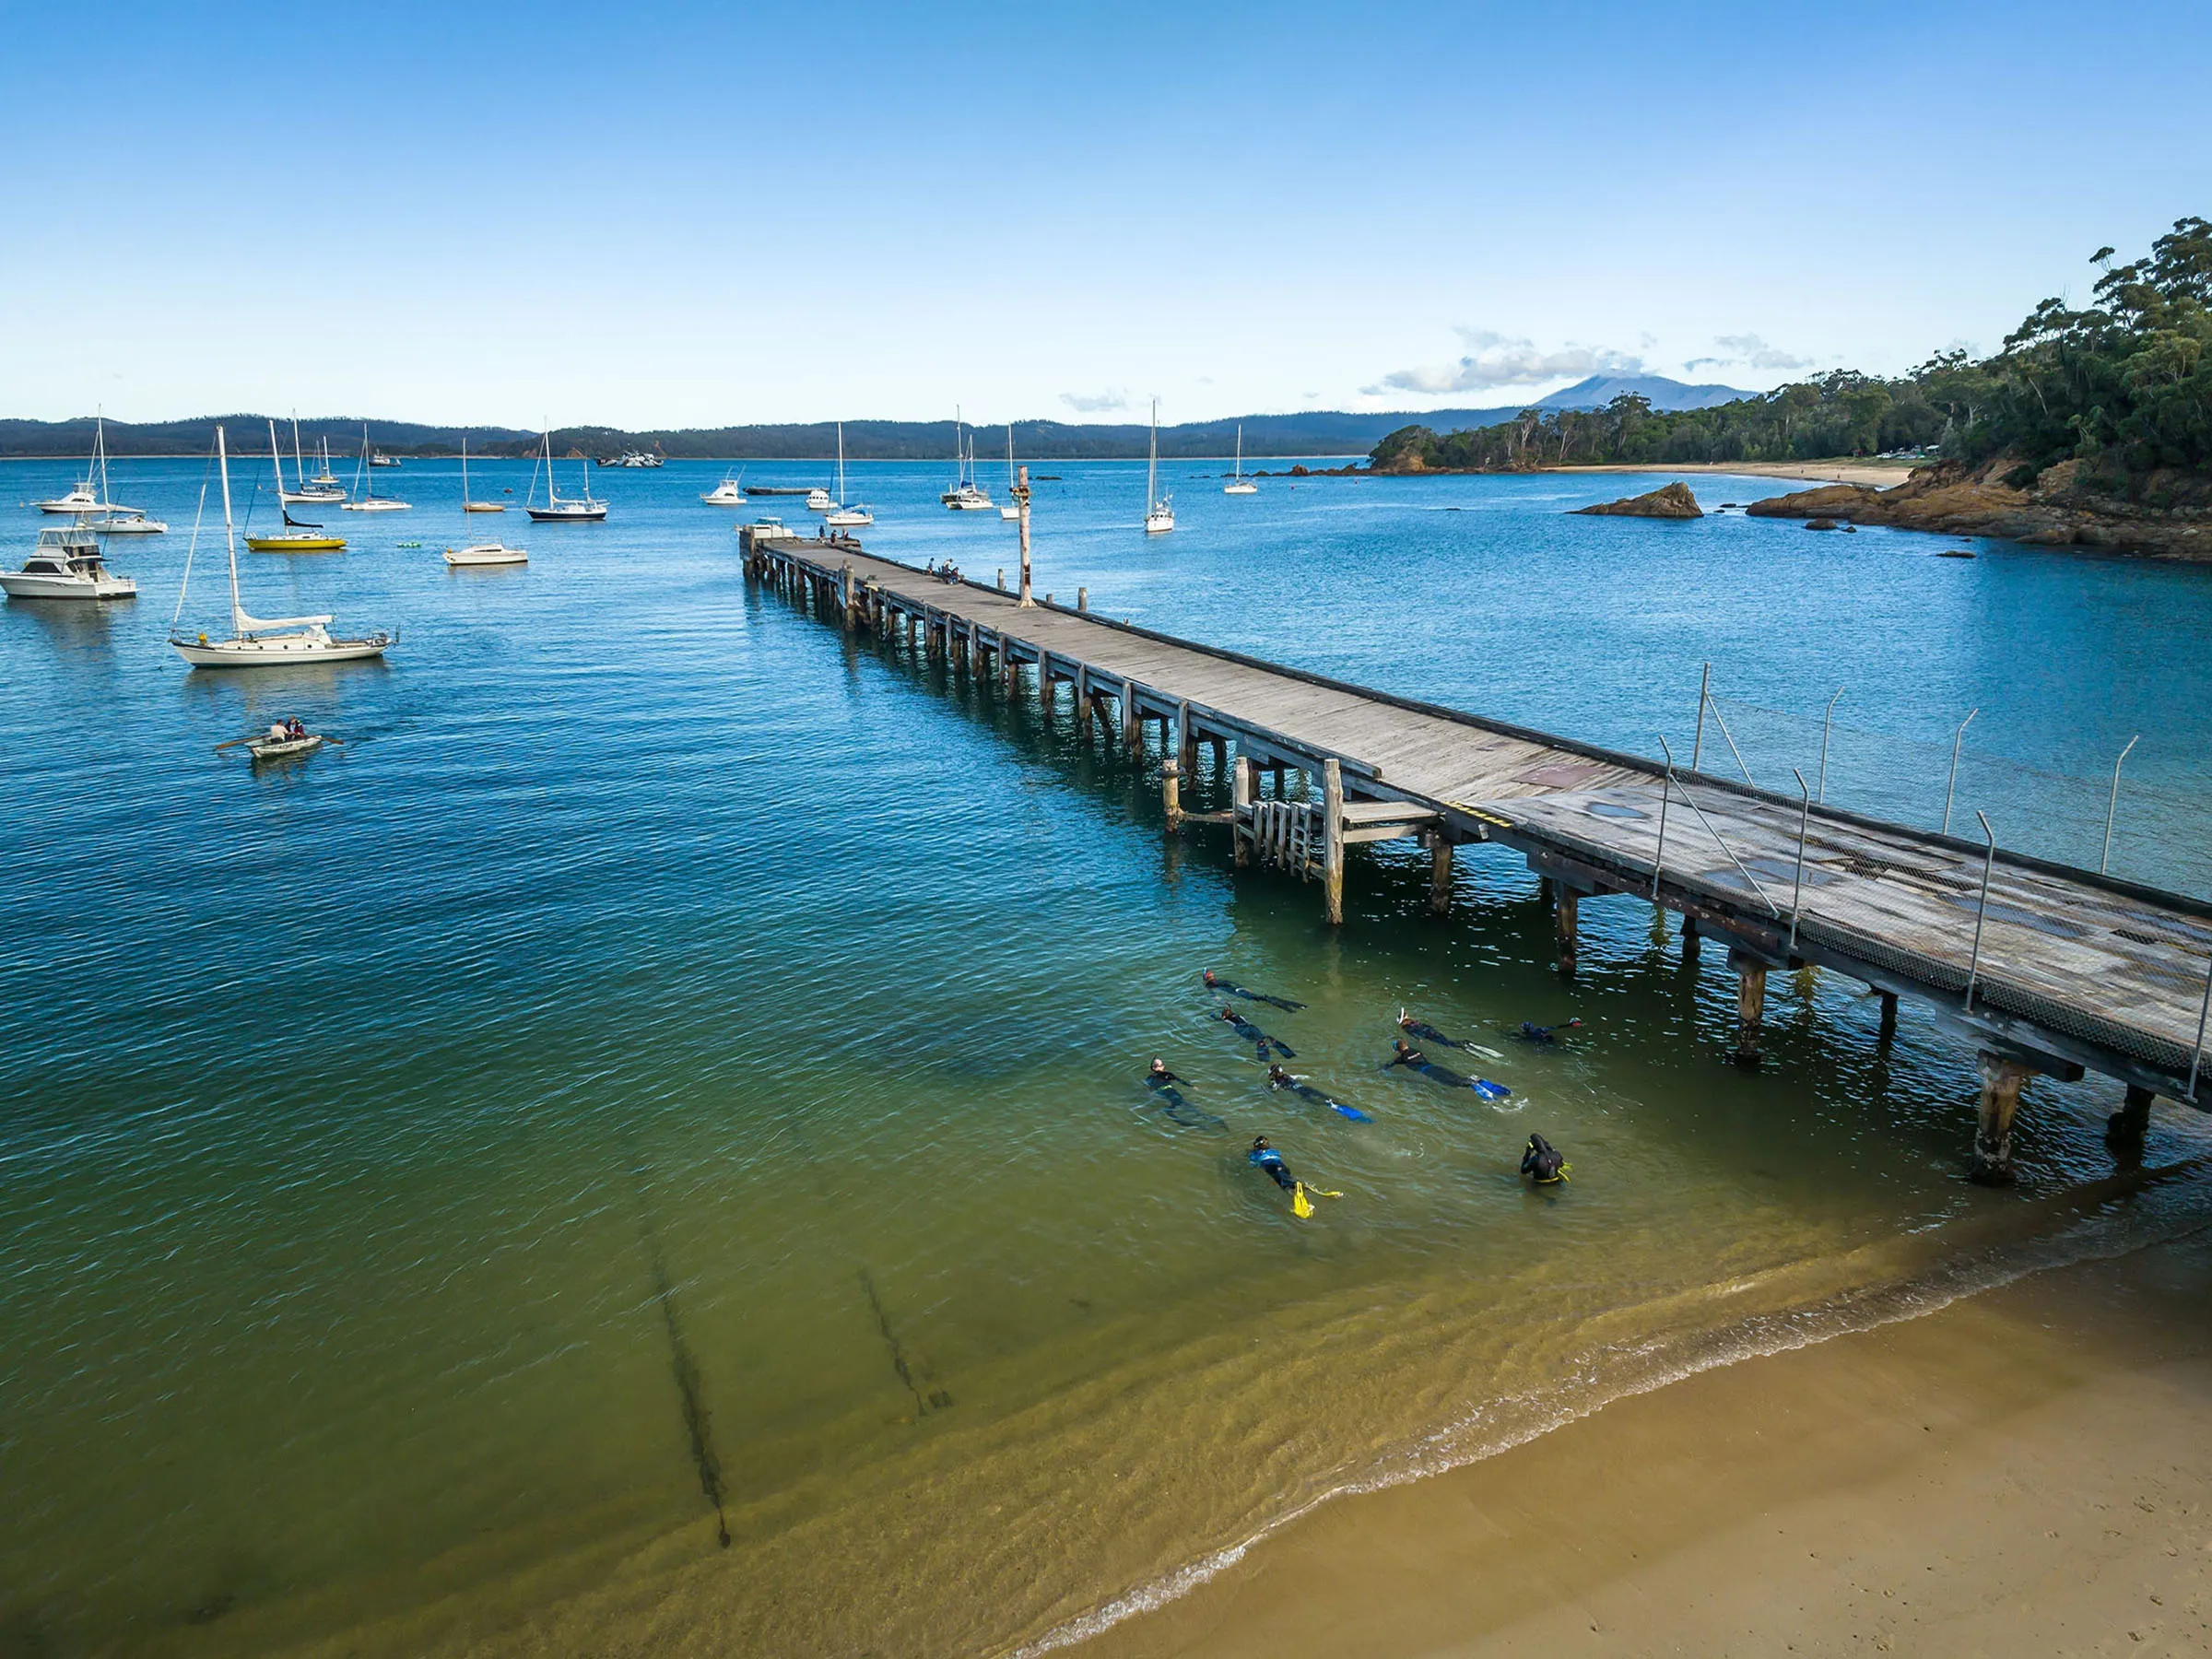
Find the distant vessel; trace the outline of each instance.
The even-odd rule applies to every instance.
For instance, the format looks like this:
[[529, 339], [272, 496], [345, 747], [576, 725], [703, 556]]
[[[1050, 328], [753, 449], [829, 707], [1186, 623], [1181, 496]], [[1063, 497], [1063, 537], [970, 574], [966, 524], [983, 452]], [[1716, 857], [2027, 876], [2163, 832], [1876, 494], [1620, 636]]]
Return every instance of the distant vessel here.
[[[535, 522], [603, 522], [608, 513], [606, 504], [593, 498], [590, 492], [588, 462], [584, 471], [584, 494], [579, 498], [563, 498], [559, 495], [554, 477], [549, 426], [545, 432], [542, 464], [547, 486], [547, 503], [543, 508], [526, 503], [526, 512]], [[534, 475], [531, 500], [535, 500], [535, 479]]]
[[40, 511], [50, 514], [80, 516], [89, 513], [132, 513], [138, 510], [121, 507], [107, 498], [106, 456], [104, 442], [104, 416], [97, 416], [95, 441], [85, 477], [62, 497], [35, 503]]
[[[1017, 478], [1014, 453], [1014, 429], [1010, 422], [1007, 428], [1007, 482], [1010, 494], [1016, 488]], [[1002, 505], [998, 510], [1002, 521], [1019, 521], [1020, 511], [1018, 505]]]
[[224, 429], [218, 424], [216, 434], [224, 512], [232, 629], [229, 638], [211, 640], [205, 632], [188, 636], [177, 632], [176, 618], [181, 615], [188, 590], [190, 559], [171, 625], [170, 643], [191, 666], [216, 668], [265, 666], [380, 658], [394, 641], [383, 631], [356, 639], [336, 639], [326, 630], [334, 618], [327, 615], [270, 619], [253, 618], [244, 610], [240, 595]]
[[20, 571], [0, 571], [0, 589], [8, 598], [105, 600], [135, 596], [136, 587], [134, 580], [114, 575], [106, 571], [98, 536], [81, 519], [76, 525], [41, 529], [32, 553]]
[[1176, 527], [1171, 495], [1163, 498], [1157, 494], [1157, 427], [1158, 401], [1155, 397], [1152, 405], [1147, 492], [1148, 504], [1144, 522], [1144, 530], [1147, 535], [1170, 532]]
[[657, 453], [639, 451], [630, 451], [600, 462], [601, 465], [627, 468], [656, 468], [664, 465], [664, 458]]
[[819, 487], [809, 488], [805, 504], [809, 511], [826, 514], [835, 510], [838, 504], [828, 490]]
[[321, 501], [344, 501], [346, 493], [342, 483], [333, 473], [327, 436], [321, 440], [321, 470], [315, 477], [305, 481], [305, 488], [319, 492], [312, 499]]
[[747, 493], [742, 487], [742, 469], [734, 475], [725, 474], [724, 479], [712, 489], [700, 497], [702, 503], [717, 506], [742, 506]]
[[956, 406], [956, 462], [958, 476], [955, 487], [939, 494], [941, 504], [953, 511], [988, 511], [994, 505], [987, 493], [982, 490], [972, 477], [972, 450], [965, 439], [964, 422]]
[[846, 489], [844, 457], [841, 420], [837, 428], [838, 457], [837, 497], [840, 504], [826, 514], [824, 522], [828, 528], [851, 528], [873, 525], [872, 513], [865, 504], [842, 505]]
[[364, 469], [383, 465], [397, 466], [396, 461], [371, 452], [369, 443], [367, 424], [363, 425], [363, 468], [357, 470], [356, 489], [360, 499], [344, 503], [342, 510], [357, 512], [386, 512], [409, 510], [409, 503], [392, 498], [379, 498], [375, 496], [372, 477], [363, 486]]
[[103, 516], [84, 521], [88, 526], [102, 535], [156, 534], [167, 533], [167, 522], [152, 519], [141, 511], [117, 509]]
[[474, 500], [469, 498], [465, 435], [461, 440], [461, 461], [463, 500], [463, 511], [466, 513], [490, 513], [504, 512], [505, 507], [503, 502]]
[[255, 552], [289, 553], [343, 551], [347, 545], [343, 537], [318, 525], [290, 519], [288, 512], [283, 512], [284, 530], [245, 535], [244, 539], [249, 549]]
[[[328, 465], [326, 455], [324, 464], [324, 477], [312, 481], [306, 479], [296, 413], [291, 420], [294, 441], [296, 489], [288, 492], [284, 488], [280, 459], [276, 466], [279, 499], [283, 502], [336, 503], [345, 501], [346, 492], [335, 478], [328, 477]], [[276, 448], [272, 421], [272, 451]]]
[[368, 465], [374, 467], [399, 468], [402, 464], [399, 458], [388, 455], [380, 451], [371, 453], [368, 457]]
[[1240, 423], [1237, 429], [1237, 441], [1235, 468], [1230, 483], [1224, 485], [1222, 493], [1231, 495], [1256, 495], [1258, 491], [1257, 484], [1245, 478], [1241, 472], [1241, 428]]

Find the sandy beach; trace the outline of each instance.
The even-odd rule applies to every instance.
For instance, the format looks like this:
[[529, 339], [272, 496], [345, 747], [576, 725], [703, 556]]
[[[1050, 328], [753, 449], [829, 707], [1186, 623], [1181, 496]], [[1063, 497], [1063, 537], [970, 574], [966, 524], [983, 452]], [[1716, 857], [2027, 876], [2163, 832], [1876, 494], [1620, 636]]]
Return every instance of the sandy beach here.
[[1541, 470], [1561, 473], [1622, 473], [1683, 475], [1712, 474], [1762, 477], [1820, 483], [1847, 483], [1886, 488], [1900, 483], [1916, 469], [1913, 463], [1841, 459], [1794, 463], [1694, 464], [1668, 465], [1615, 465], [1559, 466]]
[[1333, 1502], [1263, 1543], [1194, 1594], [1114, 1628], [1077, 1650], [1094, 1659], [1309, 1655], [1925, 1653], [1971, 1655], [2212, 1653], [2212, 1339], [2204, 1317], [2212, 1288], [2212, 1241], [2203, 1236], [2125, 1258], [2042, 1273], [1922, 1318], [1704, 1373], [1606, 1409], [1508, 1453], [1426, 1481]]

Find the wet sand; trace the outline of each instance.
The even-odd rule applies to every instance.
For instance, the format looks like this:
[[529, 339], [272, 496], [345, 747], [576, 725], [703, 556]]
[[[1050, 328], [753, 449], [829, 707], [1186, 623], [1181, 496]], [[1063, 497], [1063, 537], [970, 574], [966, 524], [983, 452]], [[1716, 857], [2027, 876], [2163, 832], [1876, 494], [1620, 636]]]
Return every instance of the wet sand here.
[[1444, 1476], [1331, 1503], [1257, 1546], [1218, 1578], [1074, 1650], [1090, 1659], [1321, 1655], [1942, 1653], [1946, 1655], [2212, 1653], [2212, 1240], [2201, 1237], [2125, 1258], [2041, 1274], [1924, 1317], [1700, 1374], [1604, 1410], [1532, 1443]]
[[1841, 459], [1801, 463], [1758, 463], [1662, 465], [1615, 465], [1549, 467], [1542, 470], [1562, 473], [1620, 473], [1684, 475], [1709, 474], [1763, 477], [1821, 483], [1852, 483], [1885, 488], [1903, 482], [1915, 469], [1915, 463]]

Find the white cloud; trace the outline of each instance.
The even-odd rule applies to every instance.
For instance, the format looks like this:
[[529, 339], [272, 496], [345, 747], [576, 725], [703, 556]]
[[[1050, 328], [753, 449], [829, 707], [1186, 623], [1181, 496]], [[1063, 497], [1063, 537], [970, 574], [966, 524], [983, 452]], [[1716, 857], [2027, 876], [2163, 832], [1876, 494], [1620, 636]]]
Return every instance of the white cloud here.
[[1129, 406], [1130, 397], [1126, 389], [1107, 388], [1095, 394], [1062, 393], [1059, 400], [1078, 413], [1088, 414], [1124, 410]]
[[1468, 350], [1453, 364], [1394, 371], [1362, 391], [1372, 396], [1394, 391], [1438, 394], [1538, 384], [1557, 380], [1575, 380], [1596, 374], [1618, 375], [1637, 374], [1644, 369], [1641, 357], [1607, 347], [1584, 346], [1570, 342], [1558, 349], [1540, 349], [1529, 339], [1509, 337], [1493, 332], [1463, 328], [1458, 331]]
[[1714, 337], [1714, 344], [1723, 354], [1691, 359], [1685, 363], [1685, 370], [1693, 371], [1702, 367], [1743, 366], [1759, 370], [1793, 371], [1810, 367], [1815, 359], [1792, 354], [1771, 346], [1755, 333]]

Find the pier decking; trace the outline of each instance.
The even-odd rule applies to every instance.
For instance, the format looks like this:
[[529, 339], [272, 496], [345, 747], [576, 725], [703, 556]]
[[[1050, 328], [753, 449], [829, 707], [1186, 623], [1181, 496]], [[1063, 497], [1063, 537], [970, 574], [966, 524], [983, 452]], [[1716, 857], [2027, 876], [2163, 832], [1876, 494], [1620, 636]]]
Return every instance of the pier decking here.
[[[1495, 841], [1523, 854], [1552, 893], [1559, 971], [1572, 974], [1580, 899], [1631, 893], [1683, 914], [1686, 949], [1702, 936], [1724, 942], [1740, 979], [1738, 1058], [1755, 1065], [1768, 970], [1817, 964], [1860, 980], [1883, 994], [1886, 1026], [1900, 994], [1924, 998], [1981, 1054], [1983, 1088], [1973, 1170], [1983, 1179], [2008, 1179], [2010, 1124], [2021, 1083], [2037, 1072], [2074, 1079], [2091, 1070], [2128, 1085], [2114, 1136], [2138, 1139], [2154, 1093], [2207, 1107], [2212, 1070], [2198, 1064], [2212, 955], [2212, 905], [2018, 854], [1755, 789], [1730, 781], [1316, 676], [1047, 603], [1023, 607], [1016, 594], [971, 582], [951, 582], [838, 540], [754, 539], [746, 535], [747, 570], [850, 629], [873, 629], [1020, 692], [1027, 665], [1048, 706], [1070, 684], [1084, 731], [1112, 715], [1126, 751], [1144, 757], [1147, 724], [1159, 722], [1162, 784], [1170, 829], [1184, 821], [1179, 793], [1202, 742], [1235, 751], [1235, 806], [1229, 816], [1239, 865], [1255, 858], [1320, 878], [1330, 920], [1339, 920], [1346, 845], [1413, 835], [1431, 851], [1435, 906], [1448, 907], [1453, 847]], [[1319, 785], [1305, 801], [1282, 798], [1283, 771], [1307, 771]], [[1277, 799], [1262, 798], [1261, 773], [1277, 775]]]

